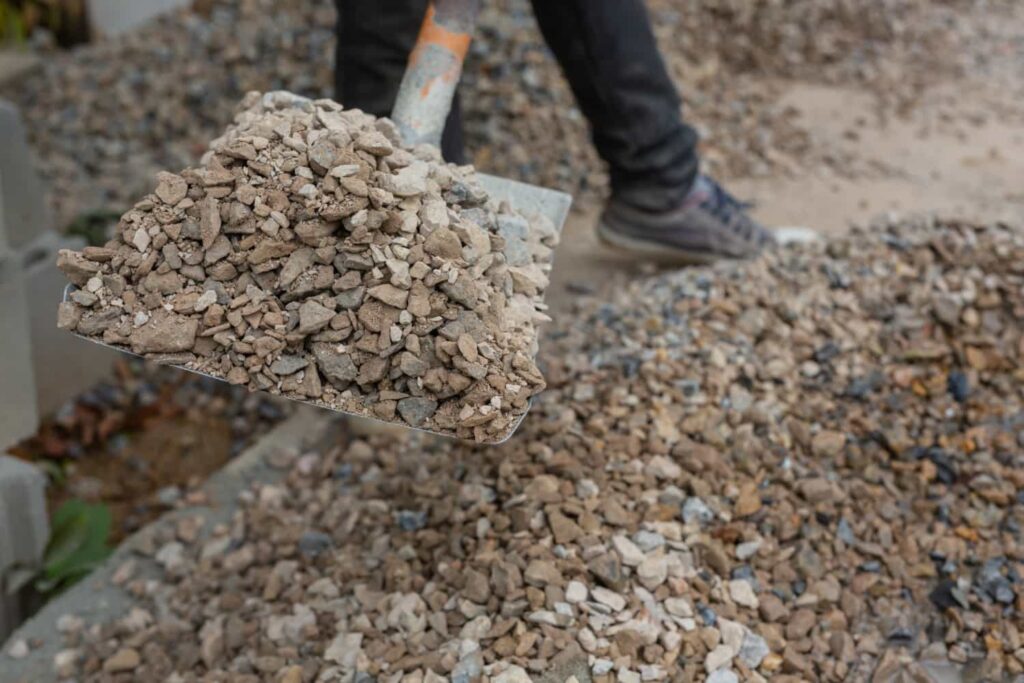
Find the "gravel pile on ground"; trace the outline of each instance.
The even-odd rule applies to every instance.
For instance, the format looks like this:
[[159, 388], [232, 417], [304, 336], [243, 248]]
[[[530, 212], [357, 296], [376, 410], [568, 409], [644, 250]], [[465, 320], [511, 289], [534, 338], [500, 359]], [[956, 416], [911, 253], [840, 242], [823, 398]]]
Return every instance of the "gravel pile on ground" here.
[[751, 262], [659, 275], [577, 303], [542, 346], [551, 385], [515, 439], [496, 449], [416, 437], [376, 436], [319, 452], [279, 453], [271, 460], [289, 472], [281, 485], [258, 487], [245, 496], [233, 524], [196, 541], [200, 520], [185, 520], [175, 536], [151, 538], [148, 550], [165, 569], [160, 582], [132, 579], [129, 567], [118, 573], [141, 604], [119, 623], [83, 627], [70, 616], [58, 667], [85, 680], [476, 681], [525, 682], [560, 666], [582, 665], [595, 681], [936, 680], [963, 665], [963, 680], [999, 680], [1024, 671], [1022, 550], [1024, 235], [1019, 229], [926, 220], [882, 226], [819, 250], [785, 251]]
[[[169, 16], [142, 30], [65, 53], [46, 55], [42, 74], [3, 92], [22, 108], [52, 192], [59, 224], [65, 227], [87, 210], [123, 212], [147, 189], [158, 170], [190, 166], [231, 117], [236, 102], [248, 91], [286, 89], [312, 97], [331, 97], [334, 11], [330, 0], [250, 0], [246, 2], [213, 1], [198, 3], [209, 9]], [[830, 149], [816, 149], [790, 113], [776, 103], [771, 77], [808, 77], [815, 81], [880, 83], [879, 95], [908, 99], [927, 81], [966, 61], [978, 70], [991, 51], [995, 36], [979, 32], [972, 22], [984, 16], [1001, 22], [1010, 1], [975, 2], [981, 9], [965, 17], [968, 2], [934, 3], [921, 0], [876, 0], [870, 12], [851, 0], [794, 0], [750, 3], [745, 0], [659, 0], [651, 3], [652, 14], [669, 67], [684, 93], [688, 117], [702, 132], [708, 169], [721, 175], [753, 175], [786, 172], [806, 157], [827, 158]], [[486, 3], [463, 89], [470, 152], [480, 169], [579, 194], [604, 189], [604, 174], [588, 142], [586, 126], [537, 31], [526, 0]]]
[[528, 220], [492, 198], [477, 184], [473, 170], [440, 163], [436, 147], [403, 148], [393, 124], [324, 100], [314, 102], [282, 92], [248, 95], [232, 127], [213, 143], [200, 168], [159, 175], [157, 188], [121, 218], [115, 239], [103, 246], [59, 253], [58, 265], [78, 288], [60, 307], [59, 326], [150, 358], [223, 378], [231, 382], [332, 408], [485, 442], [501, 441], [545, 384], [533, 361], [552, 251], [557, 239], [555, 227], [541, 215]]
[[808, 77], [838, 82], [874, 78], [884, 62], [900, 57], [915, 71], [927, 66], [934, 70], [956, 70], [962, 66], [959, 55], [944, 53], [959, 36], [944, 21], [954, 8], [986, 6], [987, 12], [1008, 7], [1007, 1], [956, 0], [936, 3], [929, 0], [872, 0], [867, 4], [857, 0], [769, 0], [752, 4], [743, 0], [701, 0], [685, 3], [674, 0], [651, 0], [651, 8], [663, 39], [676, 36], [677, 51], [685, 58], [695, 63], [712, 54], [730, 71], [737, 73], [757, 73], [791, 78]]

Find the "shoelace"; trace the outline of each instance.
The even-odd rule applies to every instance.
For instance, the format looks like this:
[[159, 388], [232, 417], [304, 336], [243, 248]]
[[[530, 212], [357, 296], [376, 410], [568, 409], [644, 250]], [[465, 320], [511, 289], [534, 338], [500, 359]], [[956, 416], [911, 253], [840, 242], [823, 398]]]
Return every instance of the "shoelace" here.
[[740, 236], [745, 240], [750, 241], [756, 238], [758, 242], [763, 241], [763, 237], [754, 222], [746, 215], [746, 211], [752, 207], [753, 203], [741, 201], [732, 195], [711, 178], [707, 176], [701, 176], [702, 185], [709, 191], [709, 195], [700, 202], [701, 207], [723, 222], [729, 229]]

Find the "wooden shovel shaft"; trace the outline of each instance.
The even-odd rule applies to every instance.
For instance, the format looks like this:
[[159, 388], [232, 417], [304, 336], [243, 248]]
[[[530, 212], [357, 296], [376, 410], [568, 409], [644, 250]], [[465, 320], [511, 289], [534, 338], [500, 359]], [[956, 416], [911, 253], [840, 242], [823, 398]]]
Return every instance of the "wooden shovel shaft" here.
[[446, 119], [451, 107], [461, 74], [463, 65], [470, 44], [481, 0], [431, 0], [416, 45], [411, 53], [409, 63], [403, 78], [392, 114], [393, 119], [407, 144], [427, 143], [439, 146]]

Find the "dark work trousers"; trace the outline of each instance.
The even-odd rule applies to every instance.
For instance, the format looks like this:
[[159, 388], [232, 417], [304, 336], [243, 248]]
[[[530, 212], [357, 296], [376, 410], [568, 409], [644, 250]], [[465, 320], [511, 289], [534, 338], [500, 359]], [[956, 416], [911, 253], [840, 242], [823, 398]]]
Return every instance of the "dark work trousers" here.
[[[698, 171], [697, 134], [681, 118], [681, 102], [659, 53], [643, 0], [533, 0], [533, 9], [545, 41], [555, 55], [588, 122], [597, 151], [609, 167], [613, 192], [617, 197], [640, 208], [659, 211], [676, 207], [689, 190]], [[336, 96], [340, 103], [379, 115], [389, 115], [428, 0], [338, 0]], [[456, 97], [441, 144], [445, 159], [461, 163], [464, 155], [459, 101]]]

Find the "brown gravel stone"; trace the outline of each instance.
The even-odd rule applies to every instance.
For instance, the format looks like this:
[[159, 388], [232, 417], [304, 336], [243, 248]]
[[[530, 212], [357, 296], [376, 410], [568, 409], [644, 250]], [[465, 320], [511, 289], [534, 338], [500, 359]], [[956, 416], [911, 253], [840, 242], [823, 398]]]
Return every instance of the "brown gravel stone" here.
[[103, 671], [113, 674], [131, 671], [135, 669], [139, 666], [141, 659], [138, 651], [131, 648], [122, 648], [116, 652], [103, 662]]
[[157, 174], [157, 185], [155, 192], [159, 199], [166, 204], [173, 206], [177, 204], [186, 197], [188, 187], [186, 182], [182, 177], [172, 173], [162, 172]]
[[527, 584], [535, 586], [561, 585], [563, 581], [562, 574], [551, 561], [535, 560], [528, 565], [524, 574], [524, 578]]
[[133, 351], [140, 354], [151, 353], [171, 353], [191, 351], [194, 345], [199, 325], [198, 321], [166, 313], [163, 309], [155, 312], [151, 318], [132, 332], [130, 338], [130, 344]]
[[798, 640], [808, 635], [817, 622], [817, 618], [814, 612], [809, 609], [799, 609], [792, 614], [788, 621], [785, 632], [787, 639], [792, 640]]

